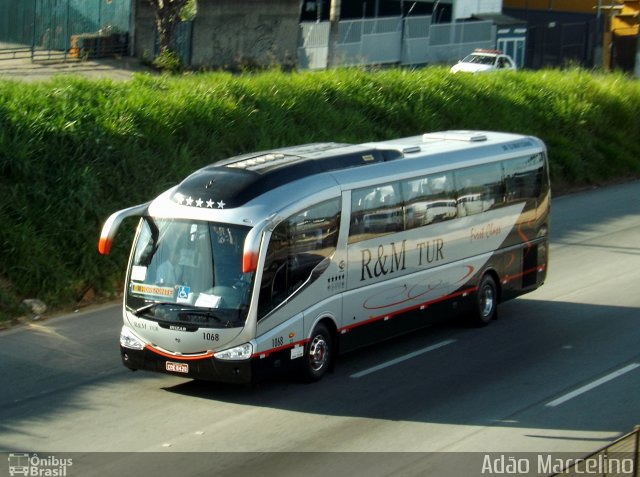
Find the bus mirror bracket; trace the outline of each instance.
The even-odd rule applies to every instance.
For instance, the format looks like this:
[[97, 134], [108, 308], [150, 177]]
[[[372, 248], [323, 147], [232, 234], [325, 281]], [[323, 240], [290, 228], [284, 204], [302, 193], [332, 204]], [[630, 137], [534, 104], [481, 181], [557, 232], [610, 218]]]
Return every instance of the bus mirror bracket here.
[[111, 214], [104, 224], [101, 233], [98, 245], [98, 250], [100, 254], [105, 255], [109, 254], [113, 240], [120, 225], [123, 220], [128, 217], [141, 216], [147, 212], [150, 202], [138, 205], [121, 210]]

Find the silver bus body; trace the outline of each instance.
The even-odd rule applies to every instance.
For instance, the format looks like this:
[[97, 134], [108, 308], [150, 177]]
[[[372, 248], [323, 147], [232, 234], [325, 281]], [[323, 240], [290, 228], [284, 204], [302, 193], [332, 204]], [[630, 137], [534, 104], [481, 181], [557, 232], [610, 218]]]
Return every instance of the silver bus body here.
[[[208, 380], [242, 383], [288, 369], [301, 369], [308, 380], [317, 380], [330, 368], [334, 355], [429, 324], [433, 318], [466, 313], [482, 326], [495, 317], [497, 303], [536, 289], [546, 280], [550, 199], [547, 153], [544, 144], [537, 138], [506, 133], [471, 131], [450, 131], [358, 145], [326, 143], [306, 145], [235, 157], [201, 169], [148, 203], [113, 213], [104, 225], [98, 249], [107, 254], [119, 223], [127, 216], [141, 216], [126, 278], [120, 353], [125, 366]], [[165, 278], [159, 276], [164, 269], [173, 269]]]

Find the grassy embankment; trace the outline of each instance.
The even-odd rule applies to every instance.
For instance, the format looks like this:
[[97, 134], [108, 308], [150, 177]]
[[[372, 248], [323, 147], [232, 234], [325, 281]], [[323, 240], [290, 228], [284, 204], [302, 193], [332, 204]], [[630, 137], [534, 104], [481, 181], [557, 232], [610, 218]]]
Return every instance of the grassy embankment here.
[[637, 115], [640, 110], [640, 83], [620, 75], [593, 75], [579, 70], [506, 73], [486, 76], [452, 75], [438, 68], [415, 71], [389, 70], [370, 72], [351, 70], [316, 73], [284, 74], [276, 72], [237, 76], [219, 73], [170, 78], [141, 76], [127, 82], [94, 81], [64, 78], [38, 83], [0, 82], [0, 321], [21, 314], [19, 303], [24, 298], [41, 298], [53, 307], [72, 305], [89, 289], [102, 295], [119, 291], [131, 238], [132, 224], [121, 231], [110, 257], [99, 257], [95, 248], [101, 224], [112, 211], [148, 200], [200, 166], [240, 153], [315, 141], [359, 142], [391, 138], [444, 129], [491, 129], [537, 135], [547, 142], [550, 151], [552, 180], [556, 189], [602, 183], [627, 177], [640, 177], [640, 134]]

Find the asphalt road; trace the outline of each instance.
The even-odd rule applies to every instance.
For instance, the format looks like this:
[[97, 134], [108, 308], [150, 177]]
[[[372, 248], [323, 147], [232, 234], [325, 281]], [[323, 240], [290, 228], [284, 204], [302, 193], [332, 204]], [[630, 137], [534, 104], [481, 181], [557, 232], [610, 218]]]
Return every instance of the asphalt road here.
[[[562, 197], [553, 200], [551, 263], [547, 283], [535, 292], [502, 305], [499, 319], [484, 329], [470, 329], [459, 323], [442, 323], [413, 334], [340, 357], [336, 371], [319, 383], [308, 385], [281, 378], [252, 388], [199, 383], [177, 377], [128, 371], [119, 363], [118, 336], [121, 319], [119, 306], [111, 306], [33, 324], [0, 333], [0, 452], [69, 455], [75, 460], [65, 475], [234, 475], [264, 473], [271, 475], [491, 475], [482, 470], [488, 456], [584, 455], [600, 448], [640, 423], [640, 181]], [[0, 459], [0, 475], [7, 470]], [[544, 473], [532, 466], [532, 475]]]

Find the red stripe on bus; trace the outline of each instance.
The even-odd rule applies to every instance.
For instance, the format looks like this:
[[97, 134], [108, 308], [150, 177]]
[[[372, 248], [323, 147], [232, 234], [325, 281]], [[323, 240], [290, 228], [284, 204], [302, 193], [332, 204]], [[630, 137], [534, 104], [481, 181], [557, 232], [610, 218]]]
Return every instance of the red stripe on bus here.
[[310, 339], [304, 339], [293, 343], [289, 343], [278, 347], [262, 351], [256, 352], [252, 354], [251, 358], [265, 358], [274, 353], [288, 349], [293, 348], [296, 346], [302, 346], [307, 343]]
[[342, 333], [347, 332], [355, 328], [369, 324], [378, 321], [386, 319], [390, 319], [400, 314], [424, 307], [427, 307], [436, 303], [474, 292], [478, 289], [476, 286], [447, 295], [445, 295], [436, 299], [418, 304], [393, 312], [371, 317], [367, 320], [340, 328], [338, 331]]
[[541, 272], [545, 270], [546, 266], [547, 265], [543, 264], [539, 266], [537, 266], [532, 268], [516, 274], [511, 275], [507, 275], [503, 278], [502, 283], [505, 284], [509, 282], [522, 277], [530, 273], [534, 273]]

